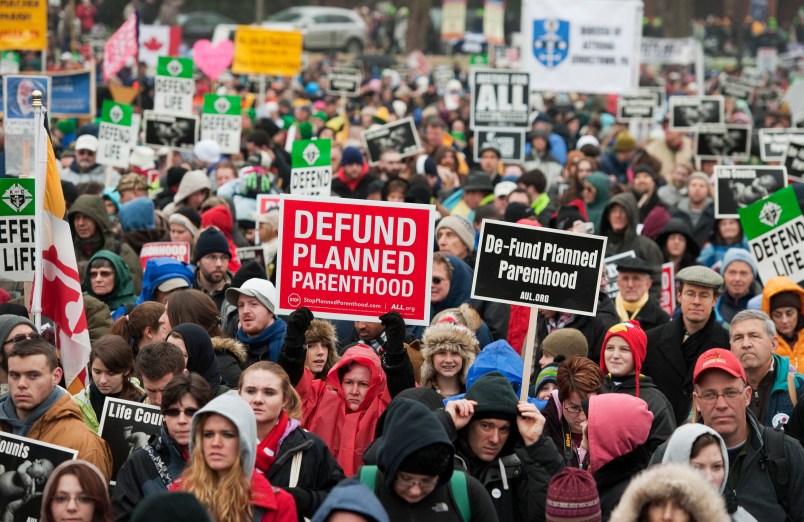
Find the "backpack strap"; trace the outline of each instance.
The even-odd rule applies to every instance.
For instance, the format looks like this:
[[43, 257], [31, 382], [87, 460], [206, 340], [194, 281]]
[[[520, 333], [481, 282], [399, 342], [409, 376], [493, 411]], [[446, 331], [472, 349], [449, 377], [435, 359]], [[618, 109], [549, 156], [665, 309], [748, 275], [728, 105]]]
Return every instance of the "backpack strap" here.
[[796, 374], [792, 372], [788, 372], [787, 377], [788, 390], [790, 399], [794, 408], [796, 407], [798, 400], [795, 379]]
[[768, 475], [774, 487], [776, 493], [777, 501], [783, 508], [787, 515], [787, 520], [791, 520], [788, 498], [789, 496], [789, 479], [790, 471], [784, 449], [784, 440], [785, 436], [783, 432], [765, 426], [763, 433], [763, 438], [764, 462], [767, 466]]
[[449, 484], [453, 499], [459, 511], [460, 516], [463, 522], [471, 522], [471, 510], [468, 491], [468, 483], [466, 475], [462, 470], [454, 470], [451, 478]]
[[294, 454], [292, 458], [290, 474], [290, 478], [288, 486], [292, 488], [297, 486], [300, 474], [301, 467], [303, 456], [303, 451], [299, 451]]
[[377, 465], [367, 465], [360, 468], [359, 476], [359, 480], [367, 486], [372, 492], [376, 492], [376, 480], [378, 469]]

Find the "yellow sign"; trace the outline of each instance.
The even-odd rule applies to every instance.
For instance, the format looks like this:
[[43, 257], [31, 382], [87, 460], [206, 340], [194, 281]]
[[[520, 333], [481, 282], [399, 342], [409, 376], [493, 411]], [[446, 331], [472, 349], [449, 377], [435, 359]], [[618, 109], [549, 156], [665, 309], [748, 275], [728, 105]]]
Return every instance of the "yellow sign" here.
[[0, 0], [0, 50], [41, 50], [47, 47], [47, 0]]
[[256, 74], [282, 76], [294, 76], [300, 73], [302, 66], [302, 33], [298, 31], [278, 31], [249, 26], [238, 26], [234, 37], [235, 53], [232, 65], [232, 71], [237, 74]]

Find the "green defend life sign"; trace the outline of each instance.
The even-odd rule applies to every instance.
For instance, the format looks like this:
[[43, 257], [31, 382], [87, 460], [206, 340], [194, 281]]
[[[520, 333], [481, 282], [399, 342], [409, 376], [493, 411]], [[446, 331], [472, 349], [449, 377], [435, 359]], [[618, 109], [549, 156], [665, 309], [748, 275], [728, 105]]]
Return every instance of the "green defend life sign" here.
[[200, 123], [200, 139], [210, 139], [218, 143], [222, 153], [233, 154], [240, 152], [241, 131], [242, 127], [240, 97], [231, 95], [225, 95], [205, 94]]
[[195, 90], [195, 83], [193, 79], [194, 65], [192, 59], [160, 56], [158, 59], [155, 83], [154, 111], [158, 113], [177, 115], [192, 115], [192, 101]]
[[744, 208], [738, 209], [741, 224], [748, 240], [751, 252], [757, 263], [760, 276], [765, 284], [770, 279], [777, 276], [786, 276], [798, 284], [804, 283], [804, 219], [792, 187], [785, 187], [766, 198]]
[[0, 180], [0, 280], [23, 282], [33, 280], [34, 271], [35, 249], [34, 226], [36, 207], [34, 199], [35, 191], [35, 180], [31, 178], [8, 178]]
[[98, 139], [98, 150], [96, 156], [97, 163], [104, 165], [126, 169], [129, 165], [129, 160], [131, 148], [131, 144], [136, 142], [136, 129], [132, 126], [133, 110], [131, 105], [118, 103], [108, 100], [104, 100], [102, 108]]
[[317, 140], [301, 140], [293, 142], [291, 158], [292, 162], [290, 194], [327, 197], [331, 195], [332, 171], [331, 162], [331, 141], [327, 139], [319, 139]]

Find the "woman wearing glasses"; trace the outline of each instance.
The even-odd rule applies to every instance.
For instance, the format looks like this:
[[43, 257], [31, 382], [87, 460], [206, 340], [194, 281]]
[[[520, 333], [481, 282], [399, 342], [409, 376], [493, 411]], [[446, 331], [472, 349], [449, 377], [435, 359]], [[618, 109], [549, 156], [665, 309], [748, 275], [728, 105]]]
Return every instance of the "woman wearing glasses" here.
[[114, 518], [110, 503], [106, 480], [101, 472], [91, 463], [81, 460], [71, 460], [63, 463], [53, 470], [46, 485], [42, 499], [40, 521], [45, 522], [112, 522]]
[[146, 447], [135, 450], [119, 471], [113, 497], [113, 504], [117, 520], [128, 520], [140, 500], [151, 495], [165, 492], [181, 474], [189, 458], [190, 429], [192, 416], [212, 398], [212, 392], [206, 380], [198, 374], [176, 375], [163, 392], [162, 407], [164, 422], [160, 434]]

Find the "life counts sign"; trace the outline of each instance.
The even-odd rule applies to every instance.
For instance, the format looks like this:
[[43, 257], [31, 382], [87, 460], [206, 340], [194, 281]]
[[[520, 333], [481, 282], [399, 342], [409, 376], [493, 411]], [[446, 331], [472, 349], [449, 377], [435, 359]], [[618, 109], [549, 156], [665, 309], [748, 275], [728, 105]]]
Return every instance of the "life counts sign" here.
[[391, 310], [397, 310], [409, 325], [428, 325], [430, 320], [430, 290], [434, 221], [433, 207], [429, 205], [403, 204], [371, 201], [359, 201], [303, 196], [283, 195], [280, 215], [277, 289], [280, 313], [287, 313], [304, 306], [321, 318], [376, 321], [379, 316]]
[[596, 312], [606, 238], [489, 220], [484, 220], [482, 227], [471, 297], [506, 303], [531, 306], [563, 312], [594, 316]]
[[98, 433], [108, 444], [112, 454], [113, 465], [111, 485], [115, 486], [117, 476], [121, 467], [132, 453], [137, 449], [143, 447], [147, 444], [150, 437], [159, 433], [163, 422], [163, 418], [160, 407], [114, 398], [107, 396], [102, 413]]
[[747, 207], [738, 209], [741, 223], [749, 242], [751, 252], [757, 262], [759, 273], [764, 282], [775, 276], [786, 276], [798, 284], [804, 283], [804, 220], [793, 187], [785, 187], [770, 196]]

